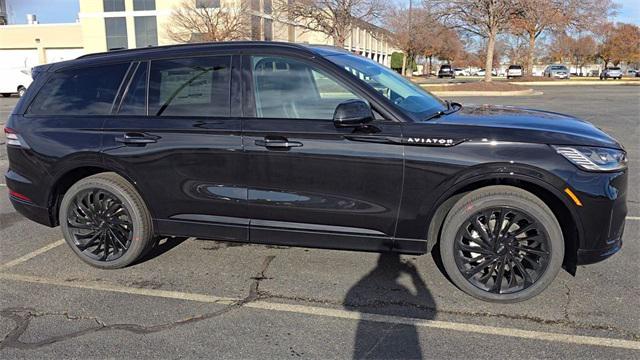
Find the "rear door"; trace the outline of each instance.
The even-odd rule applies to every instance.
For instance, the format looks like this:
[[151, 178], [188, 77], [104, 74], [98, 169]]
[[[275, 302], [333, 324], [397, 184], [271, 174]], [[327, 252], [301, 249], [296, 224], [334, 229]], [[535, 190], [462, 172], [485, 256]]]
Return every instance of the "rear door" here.
[[239, 92], [234, 90], [234, 58], [231, 53], [217, 56], [202, 56], [152, 60], [137, 63], [135, 73], [131, 78], [114, 116], [105, 122], [104, 151], [106, 165], [130, 177], [146, 201], [152, 213], [157, 232], [161, 234], [195, 236], [225, 240], [246, 240], [248, 235], [247, 192], [244, 177], [245, 164], [242, 150], [240, 109], [237, 97]]
[[366, 129], [336, 128], [332, 120], [335, 109], [341, 101], [366, 97], [326, 68], [308, 59], [279, 55], [243, 56], [244, 83], [246, 87], [243, 132], [244, 148], [248, 155], [247, 171], [251, 242], [372, 250], [390, 249], [395, 227], [402, 186], [403, 146], [387, 143], [388, 138], [401, 138], [400, 123], [379, 119]]

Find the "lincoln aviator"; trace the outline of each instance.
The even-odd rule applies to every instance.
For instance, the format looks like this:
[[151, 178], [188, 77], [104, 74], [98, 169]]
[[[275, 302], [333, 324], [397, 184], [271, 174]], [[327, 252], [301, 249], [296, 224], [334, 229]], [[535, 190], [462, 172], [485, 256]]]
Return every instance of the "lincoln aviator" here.
[[59, 226], [71, 250], [86, 263], [104, 269], [122, 268], [138, 260], [160, 236], [194, 237], [224, 241], [424, 255], [433, 251], [449, 279], [461, 290], [484, 301], [513, 302], [531, 298], [547, 287], [562, 268], [575, 275], [577, 265], [599, 262], [621, 249], [626, 211], [627, 159], [623, 145], [591, 124], [575, 117], [551, 112], [503, 106], [472, 106], [441, 100], [373, 60], [337, 48], [266, 42], [236, 42], [164, 46], [86, 55], [78, 59], [34, 67], [32, 84], [16, 105], [4, 129], [9, 160], [6, 182], [12, 205], [27, 218], [50, 227]]

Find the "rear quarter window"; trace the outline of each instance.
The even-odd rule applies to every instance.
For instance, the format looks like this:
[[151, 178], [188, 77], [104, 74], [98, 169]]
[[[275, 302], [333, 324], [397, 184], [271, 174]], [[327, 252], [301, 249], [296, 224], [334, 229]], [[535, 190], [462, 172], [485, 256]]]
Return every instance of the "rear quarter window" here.
[[129, 66], [129, 62], [120, 64], [104, 65], [97, 67], [77, 68], [55, 72], [40, 90], [28, 110], [27, 114], [40, 115], [108, 115], [111, 111], [113, 103], [123, 78]]
[[201, 57], [152, 61], [150, 70], [148, 110], [150, 116], [188, 116], [221, 117], [230, 116], [230, 66], [231, 56], [217, 56], [215, 57]]

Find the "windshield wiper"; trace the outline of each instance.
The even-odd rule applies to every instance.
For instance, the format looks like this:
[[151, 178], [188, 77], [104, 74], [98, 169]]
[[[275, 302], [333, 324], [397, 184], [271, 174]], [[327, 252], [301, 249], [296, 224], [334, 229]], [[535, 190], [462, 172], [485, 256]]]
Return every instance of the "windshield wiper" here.
[[456, 112], [462, 108], [462, 104], [455, 102], [450, 102], [449, 100], [445, 100], [445, 105], [446, 103], [447, 107], [445, 110], [440, 110], [428, 116], [423, 120], [426, 121], [445, 115], [448, 115]]

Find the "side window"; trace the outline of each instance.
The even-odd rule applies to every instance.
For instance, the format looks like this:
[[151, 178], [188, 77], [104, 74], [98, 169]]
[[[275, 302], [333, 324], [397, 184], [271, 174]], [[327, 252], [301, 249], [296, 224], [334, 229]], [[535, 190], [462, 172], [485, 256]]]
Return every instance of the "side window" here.
[[140, 63], [129, 85], [128, 90], [120, 106], [118, 114], [125, 115], [146, 115], [146, 92], [147, 70], [148, 64], [145, 62]]
[[256, 103], [257, 117], [262, 118], [318, 119], [323, 120], [332, 120], [334, 112], [338, 104], [346, 100], [360, 98], [344, 86], [323, 72], [297, 60], [279, 57], [252, 57], [253, 86]]
[[129, 66], [129, 63], [68, 70], [54, 73], [38, 94], [29, 108], [28, 113], [38, 115], [109, 115], [114, 99], [118, 91], [121, 82]]
[[225, 55], [220, 57], [204, 57], [151, 61], [149, 88], [149, 116], [194, 116], [219, 117], [230, 116], [230, 57]]

